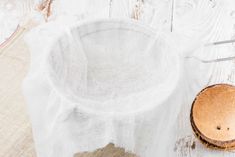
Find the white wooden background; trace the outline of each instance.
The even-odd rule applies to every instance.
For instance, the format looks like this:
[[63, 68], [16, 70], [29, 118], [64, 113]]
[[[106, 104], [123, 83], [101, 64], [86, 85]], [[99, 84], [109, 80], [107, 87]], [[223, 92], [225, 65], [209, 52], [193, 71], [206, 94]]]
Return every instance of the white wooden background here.
[[[115, 17], [134, 18], [139, 20], [146, 24], [156, 28], [161, 25], [164, 25], [169, 31], [173, 31], [183, 29], [188, 29], [191, 25], [195, 31], [195, 29], [209, 31], [207, 27], [209, 21], [213, 19], [216, 21], [210, 29], [215, 32], [206, 33], [201, 39], [207, 42], [210, 42], [230, 39], [235, 36], [235, 0], [151, 0], [86, 0], [87, 4], [90, 4], [87, 10], [94, 10], [99, 11], [100, 7], [106, 16], [111, 17]], [[188, 90], [188, 96], [186, 94], [184, 107], [178, 119], [178, 124], [177, 141], [171, 141], [175, 143], [175, 151], [178, 157], [235, 157], [235, 153], [212, 150], [204, 147], [193, 135], [189, 120], [189, 114], [192, 100], [196, 93], [200, 91], [204, 86], [216, 83], [226, 83], [235, 84], [235, 60], [208, 64], [203, 64], [193, 59], [189, 59], [184, 61], [187, 66], [186, 71], [192, 73], [192, 75], [187, 76], [190, 84]], [[34, 4], [32, 0], [1, 0], [0, 3], [7, 2], [14, 3], [19, 14], [20, 21], [24, 20], [28, 17], [29, 11], [33, 8]], [[199, 54], [200, 58], [205, 60], [231, 56], [231, 54], [227, 54], [227, 50], [234, 48], [233, 50], [235, 56], [235, 45], [233, 48], [231, 44], [227, 44], [223, 47], [217, 47], [207, 52], [211, 54]], [[20, 58], [23, 62], [24, 67], [27, 66], [28, 59], [27, 54], [15, 52], [11, 54], [1, 53], [1, 59], [4, 56], [11, 56], [7, 65], [13, 64], [16, 62], [15, 57]], [[190, 15], [193, 9], [205, 10], [204, 16], [208, 14], [208, 17], [201, 17], [201, 22], [196, 23], [193, 25], [192, 19], [184, 15]], [[56, 16], [63, 12], [66, 12], [66, 8], [55, 9], [60, 5], [56, 2], [60, 0], [54, 0], [54, 8], [52, 11], [52, 16], [50, 20], [54, 20]], [[224, 9], [221, 12], [215, 9], [221, 5], [225, 5]], [[4, 99], [0, 99], [0, 105], [5, 104], [10, 101]], [[12, 80], [17, 82], [24, 77], [20, 75], [19, 79], [16, 77]], [[75, 0], [63, 0], [67, 3], [75, 3]], [[182, 20], [189, 20], [187, 25], [182, 25]], [[190, 28], [189, 31], [183, 31], [181, 32], [190, 34]], [[35, 14], [30, 18], [39, 18]], [[213, 12], [214, 17], [210, 17], [210, 12]], [[6, 86], [1, 85], [3, 92]], [[0, 28], [0, 32], [7, 28]], [[68, 13], [69, 11], [77, 11], [76, 10], [67, 10]], [[23, 68], [25, 73], [27, 68]], [[5, 139], [5, 143], [10, 142]], [[10, 35], [7, 33], [6, 38]], [[37, 4], [40, 0], [36, 0]], [[5, 21], [0, 21], [1, 24]], [[3, 70], [1, 67], [1, 74]], [[20, 111], [24, 114], [26, 112]], [[215, 51], [212, 55], [211, 52]], [[209, 70], [205, 70], [206, 67]], [[18, 90], [21, 87], [17, 87]], [[84, 14], [89, 14], [88, 12]], [[17, 56], [12, 56], [14, 54]]]

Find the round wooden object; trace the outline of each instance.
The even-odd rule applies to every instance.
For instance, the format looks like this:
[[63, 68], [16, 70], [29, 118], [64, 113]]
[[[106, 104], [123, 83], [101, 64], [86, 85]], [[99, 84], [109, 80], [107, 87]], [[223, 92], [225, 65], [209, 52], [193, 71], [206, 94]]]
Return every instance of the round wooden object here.
[[235, 87], [231, 85], [223, 84], [218, 84], [216, 85], [210, 86], [204, 89], [198, 94], [193, 103], [191, 110], [191, 121], [192, 127], [197, 136], [203, 143], [210, 147], [210, 146], [215, 148], [227, 150], [225, 149], [235, 149]]

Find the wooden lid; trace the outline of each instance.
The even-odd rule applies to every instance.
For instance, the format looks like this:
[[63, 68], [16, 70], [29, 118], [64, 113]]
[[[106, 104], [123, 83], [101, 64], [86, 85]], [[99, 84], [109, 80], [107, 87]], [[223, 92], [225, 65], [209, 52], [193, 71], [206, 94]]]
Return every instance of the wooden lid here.
[[201, 141], [210, 146], [221, 149], [235, 149], [235, 87], [231, 85], [223, 84], [218, 84], [216, 85], [210, 86], [204, 89], [198, 94], [193, 103], [191, 111], [191, 123], [194, 131]]

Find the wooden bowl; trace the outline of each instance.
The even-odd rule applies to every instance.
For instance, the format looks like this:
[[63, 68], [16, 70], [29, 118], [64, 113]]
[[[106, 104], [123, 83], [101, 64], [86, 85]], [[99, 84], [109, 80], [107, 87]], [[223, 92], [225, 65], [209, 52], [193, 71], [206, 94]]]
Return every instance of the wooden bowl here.
[[231, 85], [225, 84], [216, 84], [218, 85], [213, 85], [206, 88], [201, 91], [196, 97], [192, 105], [190, 118], [192, 127], [195, 133], [200, 140], [209, 147], [226, 150], [231, 150], [235, 149], [235, 87]]

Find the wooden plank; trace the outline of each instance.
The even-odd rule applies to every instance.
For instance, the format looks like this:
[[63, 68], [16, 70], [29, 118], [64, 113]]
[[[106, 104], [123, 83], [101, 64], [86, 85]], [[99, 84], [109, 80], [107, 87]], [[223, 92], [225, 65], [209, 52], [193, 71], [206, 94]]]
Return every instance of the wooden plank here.
[[26, 110], [26, 105], [22, 94], [21, 87], [22, 81], [27, 71], [29, 62], [29, 53], [25, 44], [22, 39], [25, 29], [21, 27], [19, 31], [14, 38], [3, 48], [3, 46], [0, 51], [0, 106], [0, 147], [0, 156], [9, 157], [23, 156], [26, 157], [36, 157], [34, 149], [32, 136], [31, 131], [31, 127]]
[[[195, 137], [193, 133], [190, 125], [189, 116], [190, 112], [191, 104], [196, 93], [204, 87], [202, 86], [218, 83], [227, 83], [234, 84], [235, 80], [234, 75], [234, 71], [235, 63], [232, 59], [231, 61], [222, 62], [218, 63], [213, 63], [210, 65], [203, 65], [199, 62], [195, 64], [199, 67], [204, 67], [202, 66], [208, 67], [209, 76], [200, 71], [193, 71], [198, 74], [195, 75], [201, 75], [201, 79], [206, 79], [206, 81], [202, 81], [197, 78], [190, 78], [195, 80], [188, 83], [191, 85], [188, 89], [188, 93], [192, 92], [195, 94], [189, 94], [185, 101], [184, 107], [183, 107], [178, 120], [178, 129], [179, 127], [178, 135], [178, 139], [175, 144], [175, 149], [178, 157], [207, 157], [211, 156], [216, 157], [235, 157], [235, 152], [226, 152], [209, 149], [200, 143]], [[218, 41], [232, 38], [232, 30], [226, 29], [223, 24], [223, 20], [218, 13], [217, 17], [218, 22], [213, 26], [213, 33], [208, 33], [207, 37], [207, 41]], [[214, 47], [213, 49], [215, 54], [212, 54], [211, 58], [217, 58], [221, 57], [226, 50], [226, 48], [223, 49], [219, 47]], [[207, 2], [203, 0], [203, 2], [195, 4], [189, 6], [201, 7], [205, 7]], [[211, 7], [216, 7], [214, 6], [220, 4], [215, 1], [211, 1]], [[225, 14], [234, 11], [232, 10], [221, 11], [221, 14]], [[233, 23], [231, 18], [230, 28], [232, 28], [234, 23]], [[193, 69], [197, 69], [197, 67], [189, 67], [188, 70]], [[233, 50], [234, 54], [235, 54], [235, 49]], [[235, 3], [234, 8], [235, 10]], [[229, 16], [229, 14], [226, 15]], [[230, 46], [232, 45], [227, 45]]]
[[4, 43], [5, 45], [5, 41], [8, 40], [9, 36], [11, 38], [13, 33], [17, 31], [19, 27], [20, 24], [21, 26], [22, 19], [26, 17], [32, 8], [33, 4], [33, 0], [20, 0], [22, 1], [14, 0], [1, 0], [0, 3], [0, 42], [0, 46]]

